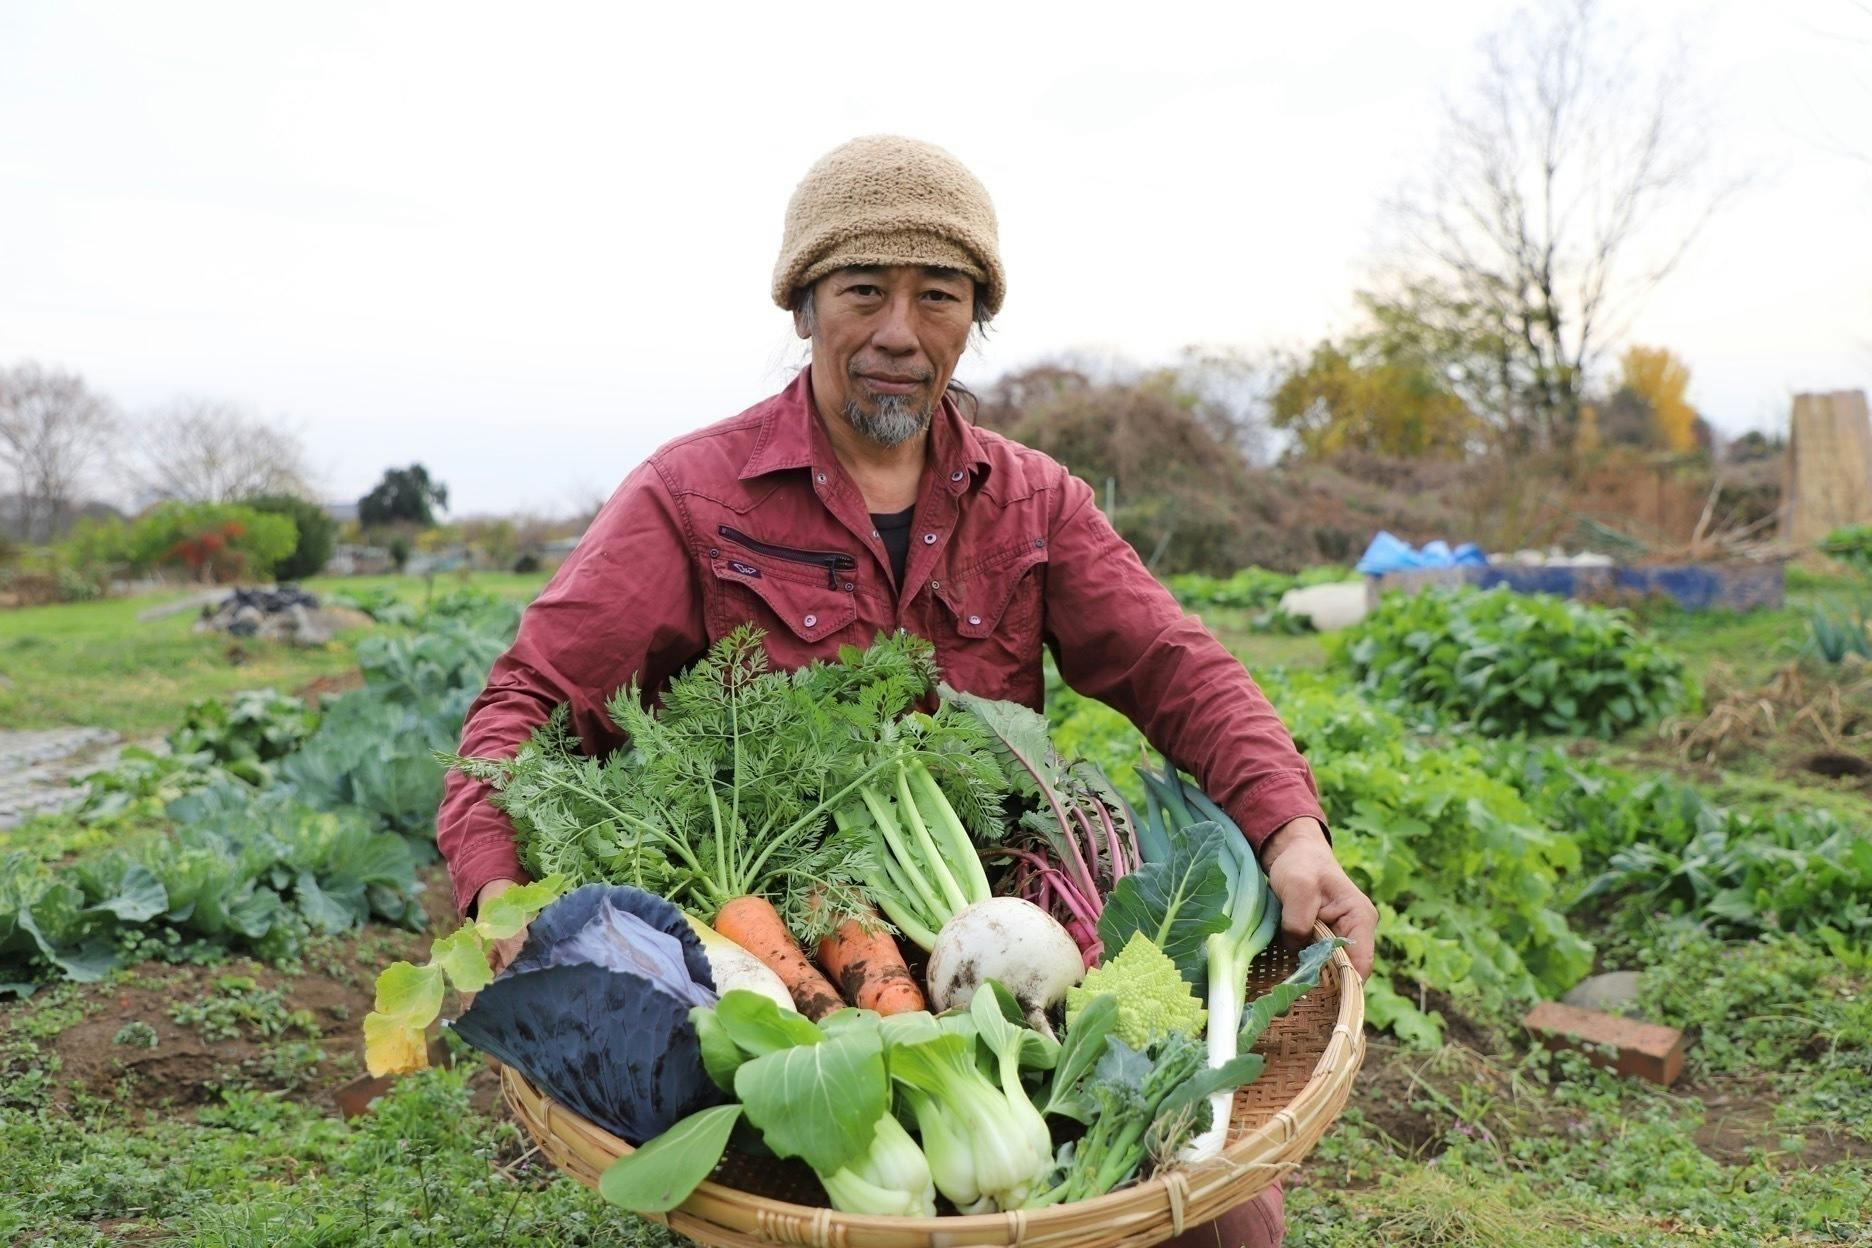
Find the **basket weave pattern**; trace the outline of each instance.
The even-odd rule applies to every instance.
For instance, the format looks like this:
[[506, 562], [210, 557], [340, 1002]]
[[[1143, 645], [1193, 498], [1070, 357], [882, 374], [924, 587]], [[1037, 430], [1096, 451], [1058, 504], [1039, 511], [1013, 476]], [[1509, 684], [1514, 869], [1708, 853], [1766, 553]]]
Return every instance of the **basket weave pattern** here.
[[[1269, 1028], [1256, 1048], [1268, 1061], [1262, 1076], [1235, 1094], [1227, 1146], [1215, 1162], [1178, 1169], [1094, 1199], [1037, 1210], [929, 1218], [889, 1218], [843, 1213], [827, 1208], [818, 1182], [804, 1165], [731, 1153], [678, 1209], [652, 1217], [699, 1243], [727, 1248], [797, 1245], [806, 1248], [960, 1248], [971, 1245], [1041, 1248], [1137, 1248], [1157, 1244], [1245, 1202], [1300, 1162], [1344, 1107], [1364, 1053], [1362, 986], [1344, 950], [1337, 950], [1314, 989]], [[504, 1097], [517, 1119], [555, 1165], [591, 1187], [614, 1159], [632, 1150], [628, 1144], [547, 1097], [515, 1070], [502, 1069]], [[1296, 955], [1285, 948], [1271, 948], [1256, 958], [1249, 975], [1250, 1000], [1292, 973]]]

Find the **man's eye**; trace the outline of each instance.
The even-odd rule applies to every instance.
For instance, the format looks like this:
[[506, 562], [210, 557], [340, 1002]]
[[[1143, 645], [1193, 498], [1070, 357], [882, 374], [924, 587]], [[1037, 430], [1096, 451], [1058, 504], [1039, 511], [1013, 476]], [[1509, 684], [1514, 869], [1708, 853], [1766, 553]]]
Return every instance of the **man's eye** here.
[[956, 297], [948, 292], [939, 290], [931, 290], [925, 292], [925, 296], [939, 301], [956, 301]]
[[861, 297], [875, 297], [881, 293], [881, 288], [875, 285], [865, 284], [860, 284], [846, 288], [846, 293]]

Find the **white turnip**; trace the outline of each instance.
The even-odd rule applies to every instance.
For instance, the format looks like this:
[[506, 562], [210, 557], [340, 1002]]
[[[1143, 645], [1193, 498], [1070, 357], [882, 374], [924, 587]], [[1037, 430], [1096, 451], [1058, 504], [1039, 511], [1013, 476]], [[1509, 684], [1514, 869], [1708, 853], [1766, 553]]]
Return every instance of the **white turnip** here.
[[1084, 975], [1084, 963], [1076, 942], [1052, 916], [1026, 900], [1010, 897], [996, 897], [967, 906], [942, 926], [929, 959], [928, 980], [932, 1008], [939, 1012], [968, 1005], [978, 987], [987, 980], [998, 981], [1018, 1001], [1030, 1026], [1049, 1037], [1054, 1034], [1045, 1013]]

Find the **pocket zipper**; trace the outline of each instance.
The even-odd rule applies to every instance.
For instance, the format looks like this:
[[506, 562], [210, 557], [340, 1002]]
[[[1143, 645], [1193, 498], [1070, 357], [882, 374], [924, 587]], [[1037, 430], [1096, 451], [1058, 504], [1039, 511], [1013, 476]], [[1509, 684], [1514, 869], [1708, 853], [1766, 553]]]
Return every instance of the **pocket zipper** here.
[[828, 589], [837, 589], [839, 581], [838, 574], [842, 571], [854, 571], [858, 563], [852, 555], [835, 552], [810, 551], [776, 545], [753, 538], [730, 526], [720, 525], [717, 530], [722, 537], [757, 553], [787, 561], [825, 567]]

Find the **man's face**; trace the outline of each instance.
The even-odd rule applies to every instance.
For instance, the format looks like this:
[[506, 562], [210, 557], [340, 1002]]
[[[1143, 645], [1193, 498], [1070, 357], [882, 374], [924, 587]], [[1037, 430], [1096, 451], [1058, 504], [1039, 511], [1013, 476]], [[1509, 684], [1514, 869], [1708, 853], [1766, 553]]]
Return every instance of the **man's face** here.
[[974, 283], [967, 275], [948, 269], [911, 266], [841, 268], [813, 284], [811, 318], [795, 313], [796, 332], [812, 341], [814, 395], [824, 410], [841, 413], [858, 433], [885, 446], [896, 446], [925, 430], [967, 343], [973, 315]]

